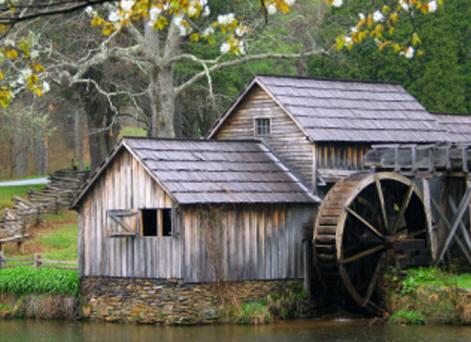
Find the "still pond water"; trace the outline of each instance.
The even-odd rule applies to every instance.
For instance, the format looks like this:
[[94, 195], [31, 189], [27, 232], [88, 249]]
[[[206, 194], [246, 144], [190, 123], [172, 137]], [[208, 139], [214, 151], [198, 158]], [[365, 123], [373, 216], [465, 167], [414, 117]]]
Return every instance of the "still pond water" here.
[[19, 342], [29, 341], [40, 342], [64, 342], [87, 341], [111, 342], [128, 341], [171, 341], [194, 342], [244, 342], [248, 341], [267, 342], [308, 341], [331, 342], [344, 342], [348, 341], [369, 342], [466, 342], [471, 341], [471, 327], [459, 327], [439, 326], [435, 327], [411, 326], [404, 327], [390, 325], [368, 326], [366, 321], [349, 321], [345, 322], [331, 321], [297, 321], [283, 322], [259, 327], [230, 325], [191, 327], [166, 327], [96, 323], [45, 321], [19, 321], [0, 321], [0, 342]]

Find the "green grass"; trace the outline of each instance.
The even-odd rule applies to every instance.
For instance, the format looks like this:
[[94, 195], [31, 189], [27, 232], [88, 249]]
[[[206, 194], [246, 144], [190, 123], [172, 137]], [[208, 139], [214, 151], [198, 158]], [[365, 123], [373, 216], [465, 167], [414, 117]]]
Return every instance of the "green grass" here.
[[245, 303], [241, 305], [241, 306], [235, 313], [234, 321], [239, 324], [264, 324], [272, 322], [273, 320], [272, 316], [269, 309], [265, 303], [259, 302], [253, 302], [249, 303]]
[[41, 236], [39, 240], [42, 246], [48, 249], [52, 249], [52, 251], [43, 254], [43, 257], [50, 259], [61, 260], [77, 260], [78, 256], [77, 251], [77, 225], [71, 224], [55, 229], [53, 233], [47, 235]]
[[124, 136], [145, 136], [147, 135], [147, 131], [144, 129], [136, 127], [131, 127], [127, 126], [129, 127], [122, 127], [120, 132], [119, 137], [120, 138]]
[[50, 294], [79, 295], [79, 281], [78, 272], [74, 270], [66, 270], [43, 268], [35, 269], [32, 267], [16, 267], [18, 268], [0, 269], [0, 293], [9, 293], [18, 295], [35, 294], [41, 293]]
[[30, 189], [37, 191], [41, 190], [45, 185], [25, 185], [23, 186], [0, 187], [0, 208], [13, 206], [12, 196], [16, 196], [25, 197]]
[[454, 287], [471, 289], [471, 274], [467, 273], [463, 274], [452, 274], [441, 271], [439, 268], [431, 267], [427, 268], [408, 269], [406, 278], [401, 281], [402, 289], [402, 293], [408, 293], [414, 291], [419, 286], [442, 287]]

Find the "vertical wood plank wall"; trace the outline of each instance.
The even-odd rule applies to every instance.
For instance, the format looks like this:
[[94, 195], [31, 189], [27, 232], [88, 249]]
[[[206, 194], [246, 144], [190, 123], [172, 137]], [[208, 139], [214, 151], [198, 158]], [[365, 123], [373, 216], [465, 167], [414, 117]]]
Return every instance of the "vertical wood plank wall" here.
[[[182, 208], [181, 227], [185, 240], [185, 249], [183, 279], [188, 282], [202, 282], [220, 280], [238, 281], [243, 280], [259, 280], [303, 278], [302, 239], [302, 225], [317, 213], [314, 205], [241, 205], [233, 207], [229, 206], [224, 209], [222, 216], [222, 224], [216, 223], [210, 228], [204, 226], [208, 224], [201, 219], [201, 211], [210, 210], [210, 206], [186, 206]], [[211, 265], [215, 262], [208, 261], [208, 248], [212, 248], [211, 252], [221, 256], [215, 260], [218, 265]], [[209, 229], [217, 229], [217, 243], [209, 243], [208, 234], [212, 234]], [[220, 267], [222, 271], [221, 279], [215, 279], [214, 266]]]
[[316, 167], [319, 169], [355, 170], [361, 170], [365, 168], [363, 158], [370, 148], [370, 144], [365, 143], [347, 142], [317, 142], [315, 150], [316, 160]]
[[[305, 135], [288, 116], [269, 96], [266, 92], [259, 87], [256, 87], [240, 106], [232, 114], [218, 131], [213, 139], [245, 139], [262, 138], [265, 143], [302, 178], [306, 185], [312, 186], [313, 159], [311, 143], [307, 140]], [[271, 118], [271, 135], [267, 137], [254, 137], [254, 118], [262, 117]]]
[[123, 150], [117, 155], [87, 194], [82, 203], [79, 210], [79, 254], [80, 274], [86, 276], [103, 276], [155, 278], [181, 278], [181, 257], [183, 252], [181, 248], [181, 237], [126, 237], [112, 238], [106, 235], [110, 219], [106, 217], [106, 210], [115, 209], [171, 208], [175, 205], [170, 198], [149, 175], [146, 171], [130, 153]]

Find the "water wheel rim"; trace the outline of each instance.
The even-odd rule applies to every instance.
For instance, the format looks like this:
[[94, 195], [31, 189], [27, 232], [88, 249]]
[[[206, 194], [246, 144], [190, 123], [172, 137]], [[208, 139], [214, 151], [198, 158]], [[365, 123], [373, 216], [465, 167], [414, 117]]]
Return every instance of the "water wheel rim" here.
[[[327, 195], [319, 210], [316, 220], [314, 232], [314, 239], [317, 240], [320, 235], [319, 230], [321, 226], [320, 222], [320, 218], [325, 206], [329, 201], [332, 202], [332, 198], [328, 198], [331, 193], [336, 186], [342, 190], [342, 185], [348, 189], [347, 193], [342, 199], [344, 205], [340, 208], [335, 229], [335, 255], [337, 263], [337, 268], [339, 277], [354, 300], [360, 305], [371, 311], [377, 312], [382, 310], [371, 301], [372, 290], [370, 283], [363, 294], [358, 291], [352, 281], [349, 274], [349, 266], [344, 262], [349, 260], [345, 259], [343, 242], [346, 226], [347, 219], [352, 213], [348, 208], [358, 197], [364, 190], [373, 185], [378, 189], [378, 197], [384, 196], [382, 185], [382, 181], [395, 182], [402, 184], [408, 193], [409, 197], [408, 202], [402, 214], [404, 216], [413, 195], [420, 201], [420, 205], [423, 209], [423, 198], [417, 187], [412, 180], [398, 174], [390, 172], [374, 173], [362, 173], [356, 174], [335, 185]], [[385, 248], [376, 248], [372, 247], [365, 252], [378, 255], [378, 261], [372, 274], [372, 278], [377, 278], [378, 271], [381, 263], [385, 262], [386, 258], [385, 253]], [[384, 229], [388, 228], [385, 206], [383, 197], [381, 207], [381, 214], [383, 218]], [[378, 235], [379, 238], [382, 234], [373, 227], [370, 233]], [[401, 213], [393, 224], [397, 225]], [[318, 244], [315, 241], [315, 253], [317, 254], [317, 248]], [[392, 230], [393, 235], [397, 233]], [[376, 279], [369, 280], [376, 282]], [[351, 184], [355, 185], [348, 188]]]

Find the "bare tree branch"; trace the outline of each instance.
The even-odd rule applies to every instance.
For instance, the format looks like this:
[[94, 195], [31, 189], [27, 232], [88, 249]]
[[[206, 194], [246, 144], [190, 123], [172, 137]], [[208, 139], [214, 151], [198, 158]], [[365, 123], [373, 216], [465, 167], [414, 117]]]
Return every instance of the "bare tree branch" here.
[[178, 95], [192, 85], [200, 80], [206, 76], [208, 72], [212, 73], [220, 69], [240, 65], [252, 61], [272, 59], [297, 59], [317, 55], [323, 54], [327, 54], [327, 52], [323, 50], [313, 50], [313, 51], [291, 54], [269, 53], [254, 55], [248, 55], [240, 58], [219, 63], [213, 65], [206, 70], [202, 71], [195, 75], [185, 82], [175, 88], [175, 93]]

